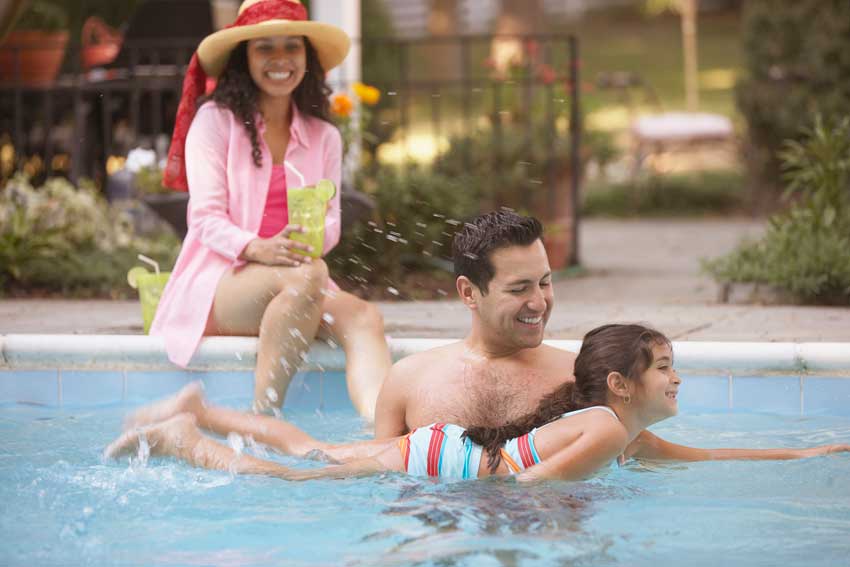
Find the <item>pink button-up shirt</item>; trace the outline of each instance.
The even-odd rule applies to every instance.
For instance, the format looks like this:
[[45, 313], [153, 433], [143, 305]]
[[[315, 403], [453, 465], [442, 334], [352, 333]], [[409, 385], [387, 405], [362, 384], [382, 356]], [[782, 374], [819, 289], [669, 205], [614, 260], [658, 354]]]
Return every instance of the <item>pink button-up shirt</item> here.
[[[168, 356], [176, 365], [187, 366], [204, 332], [219, 281], [227, 271], [244, 263], [238, 258], [248, 243], [257, 237], [271, 180], [272, 158], [262, 136], [266, 128], [261, 120], [257, 121], [262, 160], [260, 168], [253, 163], [251, 142], [244, 125], [228, 110], [208, 101], [198, 111], [189, 130], [186, 145], [186, 166], [190, 197], [188, 209], [188, 232], [171, 276], [160, 301], [150, 334], [164, 337]], [[302, 174], [307, 185], [313, 185], [321, 179], [329, 179], [340, 188], [342, 147], [340, 134], [334, 126], [319, 119], [301, 114], [293, 103], [290, 139], [284, 158]], [[323, 256], [336, 245], [340, 236], [340, 190], [329, 203], [326, 220]], [[289, 187], [302, 186], [301, 180], [287, 168], [286, 183]]]

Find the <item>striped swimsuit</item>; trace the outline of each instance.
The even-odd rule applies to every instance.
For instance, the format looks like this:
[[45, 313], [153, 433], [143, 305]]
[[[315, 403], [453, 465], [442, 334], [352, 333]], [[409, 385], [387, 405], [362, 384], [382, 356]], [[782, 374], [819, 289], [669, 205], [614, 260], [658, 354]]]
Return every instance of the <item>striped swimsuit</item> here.
[[[464, 437], [465, 428], [451, 424], [437, 423], [415, 429], [399, 440], [399, 447], [404, 461], [405, 469], [410, 475], [459, 479], [472, 479], [477, 478], [483, 450], [481, 446]], [[528, 433], [508, 441], [499, 452], [514, 475], [541, 461], [533, 443], [538, 427]], [[563, 414], [559, 419], [596, 409], [607, 411], [616, 418], [616, 414], [606, 406], [594, 406]]]

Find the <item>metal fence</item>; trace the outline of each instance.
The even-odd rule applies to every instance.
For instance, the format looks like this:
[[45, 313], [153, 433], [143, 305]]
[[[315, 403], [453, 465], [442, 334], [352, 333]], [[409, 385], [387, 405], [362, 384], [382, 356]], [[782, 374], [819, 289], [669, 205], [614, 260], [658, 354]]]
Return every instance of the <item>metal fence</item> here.
[[[379, 136], [404, 152], [416, 153], [418, 140], [429, 139], [431, 153], [441, 154], [452, 139], [488, 136], [495, 171], [505, 165], [501, 153], [508, 137], [542, 138], [556, 160], [557, 145], [570, 147], [563, 172], [568, 171], [572, 218], [572, 262], [577, 261], [577, 215], [581, 173], [581, 134], [578, 41], [570, 35], [501, 36], [467, 35], [413, 39], [371, 39], [360, 44], [367, 79], [382, 92], [382, 101], [375, 110], [372, 125]], [[15, 150], [16, 168], [36, 158], [46, 174], [62, 173], [74, 180], [83, 175], [103, 179], [109, 157], [125, 155], [133, 146], [146, 145], [164, 152], [172, 130], [186, 65], [199, 40], [183, 38], [168, 40], [126, 42], [117, 60], [108, 67], [82, 71], [80, 48], [72, 46], [68, 50], [64, 72], [48, 85], [36, 86], [13, 79], [0, 83], [0, 145], [11, 143]], [[501, 67], [490, 58], [498, 41], [514, 47], [514, 62]], [[346, 77], [337, 77], [336, 90], [350, 87]], [[562, 190], [549, 187], [550, 196]]]

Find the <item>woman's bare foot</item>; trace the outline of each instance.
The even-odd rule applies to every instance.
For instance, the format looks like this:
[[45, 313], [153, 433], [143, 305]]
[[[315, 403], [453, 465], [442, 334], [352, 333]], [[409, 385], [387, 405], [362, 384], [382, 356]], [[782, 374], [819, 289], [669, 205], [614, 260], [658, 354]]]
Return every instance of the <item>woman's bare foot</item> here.
[[125, 432], [109, 445], [104, 451], [104, 457], [108, 459], [116, 459], [120, 456], [137, 453], [141, 439], [145, 439], [149, 447], [150, 455], [163, 455], [180, 457], [193, 449], [202, 435], [197, 426], [195, 415], [187, 413], [181, 413], [161, 422], [135, 430]]
[[202, 384], [198, 381], [194, 381], [180, 390], [177, 394], [144, 407], [131, 414], [124, 420], [123, 429], [127, 431], [164, 421], [180, 413], [190, 413], [199, 417], [204, 407], [204, 401]]

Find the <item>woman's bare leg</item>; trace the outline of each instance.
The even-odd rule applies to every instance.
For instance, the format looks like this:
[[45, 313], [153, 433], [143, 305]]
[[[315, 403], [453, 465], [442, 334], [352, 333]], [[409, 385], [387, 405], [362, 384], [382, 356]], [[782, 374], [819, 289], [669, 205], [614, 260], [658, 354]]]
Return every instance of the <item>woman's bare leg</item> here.
[[361, 458], [342, 465], [338, 465], [309, 470], [294, 470], [275, 463], [240, 453], [212, 439], [205, 437], [198, 428], [195, 417], [187, 413], [181, 413], [166, 420], [139, 430], [127, 431], [107, 447], [104, 453], [104, 457], [113, 459], [137, 452], [141, 438], [146, 439], [152, 456], [174, 456], [196, 467], [230, 471], [234, 473], [272, 476], [292, 480], [303, 480], [319, 478], [344, 478], [367, 475], [389, 470], [400, 471], [404, 469], [400, 452], [389, 447], [374, 457]]
[[327, 281], [327, 268], [323, 261], [318, 260], [296, 267], [275, 267], [252, 263], [226, 273], [217, 288], [206, 335], [259, 336], [255, 376], [254, 405], [259, 411], [281, 406], [291, 378], [301, 362], [301, 354], [308, 350], [319, 326], [324, 291]]
[[349, 396], [355, 408], [361, 416], [370, 420], [374, 420], [376, 402], [380, 389], [392, 363], [384, 331], [383, 317], [376, 306], [349, 293], [341, 291], [328, 291], [323, 306], [325, 314], [319, 334], [323, 337], [329, 336], [343, 347], [346, 357], [346, 377]]
[[125, 430], [152, 425], [183, 413], [193, 415], [199, 427], [223, 436], [233, 433], [251, 437], [256, 441], [289, 455], [306, 456], [317, 451], [335, 461], [346, 462], [374, 456], [388, 448], [396, 446], [397, 440], [373, 440], [337, 445], [319, 441], [291, 423], [270, 416], [248, 414], [231, 409], [212, 405], [205, 401], [200, 383], [195, 381], [173, 396], [137, 410], [125, 420]]

